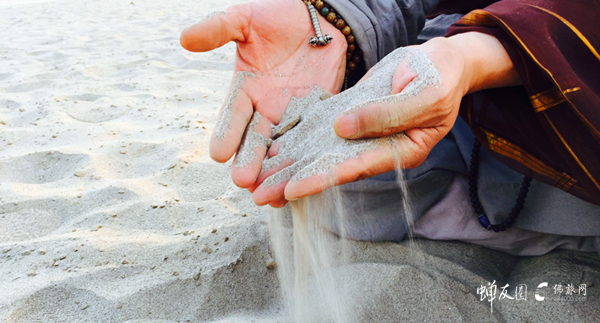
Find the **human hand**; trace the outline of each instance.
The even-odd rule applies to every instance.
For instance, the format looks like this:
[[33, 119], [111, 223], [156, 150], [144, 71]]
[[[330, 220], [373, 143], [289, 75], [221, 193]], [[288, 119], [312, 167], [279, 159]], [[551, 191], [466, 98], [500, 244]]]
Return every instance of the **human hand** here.
[[[256, 128], [266, 139], [271, 137], [270, 126], [279, 122], [292, 96], [300, 97], [308, 94], [314, 86], [318, 86], [331, 93], [337, 93], [341, 88], [344, 79], [347, 43], [342, 33], [319, 15], [319, 20], [323, 33], [333, 35], [333, 41], [325, 47], [313, 47], [308, 44], [308, 40], [314, 33], [307, 7], [301, 0], [265, 0], [260, 2], [246, 3], [233, 6], [227, 9], [226, 13], [214, 15], [183, 31], [181, 37], [182, 46], [191, 51], [200, 52], [209, 51], [224, 45], [230, 41], [238, 42], [234, 70], [236, 74], [233, 79], [228, 97], [219, 115], [217, 124], [210, 143], [211, 158], [219, 162], [226, 162], [237, 151], [246, 128], [254, 112], [259, 112], [263, 117]], [[243, 167], [232, 167], [232, 179], [236, 185], [246, 188], [251, 187], [255, 182], [261, 169], [261, 162], [267, 151], [266, 143], [253, 148], [253, 162]], [[251, 73], [238, 73], [243, 71]]]
[[[310, 194], [314, 194], [336, 183], [355, 180], [339, 176], [353, 175], [352, 168], [359, 160], [375, 161], [391, 152], [406, 137], [402, 133], [374, 139], [347, 140], [337, 136], [332, 125], [339, 114], [358, 106], [392, 101], [396, 102], [407, 100], [432, 87], [438, 85], [441, 79], [439, 72], [424, 52], [413, 48], [400, 48], [388, 55], [372, 69], [368, 78], [354, 87], [338, 95], [330, 97], [317, 87], [309, 96], [302, 98], [293, 98], [279, 126], [273, 129], [273, 133], [282, 133], [278, 127], [294, 126], [273, 141], [268, 153], [269, 157], [263, 161], [263, 171], [259, 178], [259, 185], [253, 195], [254, 201], [260, 205], [269, 203], [273, 206], [284, 206], [288, 197], [286, 187], [300, 183], [313, 190]], [[411, 76], [399, 94], [391, 96], [394, 74], [400, 67], [410, 72]], [[248, 147], [253, 147], [255, 141], [264, 141], [263, 137], [255, 132], [255, 120], [246, 132], [239, 155], [244, 156]], [[374, 162], [375, 167], [379, 167], [380, 163]]]
[[[299, 198], [317, 193], [333, 185], [338, 185], [390, 171], [398, 167], [395, 159], [400, 158], [401, 167], [406, 168], [416, 167], [423, 162], [431, 150], [451, 129], [457, 117], [461, 99], [464, 95], [481, 89], [518, 84], [519, 80], [510, 60], [500, 43], [493, 37], [477, 33], [469, 33], [445, 39], [436, 39], [419, 46], [414, 46], [426, 55], [439, 72], [441, 82], [424, 88], [413, 96], [398, 101], [397, 96], [421, 79], [413, 65], [397, 63], [388, 92], [393, 95], [377, 100], [359, 104], [355, 108], [343, 113], [335, 120], [334, 128], [339, 137], [351, 139], [383, 137], [403, 133], [388, 141], [392, 145], [384, 145], [340, 162], [325, 173], [297, 177], [286, 183], [273, 186], [261, 185], [254, 193], [254, 201], [260, 204], [273, 200], [282, 201]], [[365, 78], [369, 80], [376, 73], [370, 71]]]

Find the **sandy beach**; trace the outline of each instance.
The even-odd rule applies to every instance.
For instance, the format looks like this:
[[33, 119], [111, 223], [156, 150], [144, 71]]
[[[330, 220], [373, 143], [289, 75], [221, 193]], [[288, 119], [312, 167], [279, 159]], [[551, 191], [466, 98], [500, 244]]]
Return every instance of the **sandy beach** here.
[[208, 140], [232, 75], [235, 47], [234, 43], [207, 54], [190, 54], [179, 46], [179, 32], [210, 12], [230, 5], [232, 1], [161, 1], [145, 2], [117, 1], [101, 2], [79, 1], [1, 1], [0, 6], [2, 48], [0, 54], [0, 291], [0, 322], [71, 321], [119, 322], [137, 318], [161, 318], [179, 321], [215, 318], [248, 312], [258, 313], [276, 306], [277, 281], [274, 273], [265, 267], [270, 261], [264, 212], [252, 203], [248, 193], [234, 186], [229, 177], [230, 164], [217, 164], [208, 157]]
[[[107, 1], [47, 0], [32, 1], [0, 0], [0, 241], [0, 322], [289, 322], [277, 277], [277, 264], [269, 244], [268, 208], [255, 206], [248, 191], [235, 187], [230, 178], [231, 161], [222, 165], [211, 160], [208, 151], [209, 139], [233, 74], [235, 43], [207, 53], [188, 53], [178, 44], [181, 31], [206, 15], [240, 1], [201, 0]], [[353, 308], [352, 316], [356, 322], [533, 322], [549, 320], [589, 322], [598, 316], [600, 274], [598, 255], [563, 251], [525, 260], [465, 243], [418, 240], [413, 244], [350, 242], [351, 262], [339, 271], [349, 295], [362, 295]], [[476, 288], [493, 281], [530, 285], [530, 300], [539, 281], [552, 278], [588, 285], [586, 302], [569, 302], [558, 308], [551, 302], [497, 301], [490, 312], [490, 303], [481, 300]]]

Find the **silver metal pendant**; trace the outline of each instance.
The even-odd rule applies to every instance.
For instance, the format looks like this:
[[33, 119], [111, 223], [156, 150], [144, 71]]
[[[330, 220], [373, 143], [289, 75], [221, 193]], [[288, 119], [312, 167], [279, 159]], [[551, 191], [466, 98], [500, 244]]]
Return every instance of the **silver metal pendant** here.
[[305, 1], [308, 7], [312, 22], [316, 35], [316, 37], [311, 37], [308, 43], [314, 47], [318, 46], [316, 45], [324, 46], [331, 42], [333, 38], [331, 35], [327, 34], [323, 35], [321, 31], [320, 26], [317, 15], [316, 10], [312, 4], [308, 1]]

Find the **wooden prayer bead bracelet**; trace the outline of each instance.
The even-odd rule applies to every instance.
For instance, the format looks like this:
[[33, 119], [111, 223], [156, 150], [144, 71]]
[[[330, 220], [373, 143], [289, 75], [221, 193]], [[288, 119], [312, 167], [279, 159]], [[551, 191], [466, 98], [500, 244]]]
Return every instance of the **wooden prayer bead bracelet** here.
[[327, 34], [324, 37], [321, 33], [320, 27], [316, 16], [315, 11], [319, 12], [327, 21], [335, 26], [345, 36], [348, 46], [346, 56], [346, 64], [344, 88], [347, 88], [347, 80], [351, 72], [355, 70], [362, 59], [363, 55], [362, 51], [357, 46], [351, 27], [347, 25], [343, 18], [330, 6], [323, 1], [319, 0], [301, 0], [307, 4], [315, 32], [318, 37], [312, 37], [309, 43], [313, 46], [319, 45], [324, 46], [331, 41], [332, 37]]

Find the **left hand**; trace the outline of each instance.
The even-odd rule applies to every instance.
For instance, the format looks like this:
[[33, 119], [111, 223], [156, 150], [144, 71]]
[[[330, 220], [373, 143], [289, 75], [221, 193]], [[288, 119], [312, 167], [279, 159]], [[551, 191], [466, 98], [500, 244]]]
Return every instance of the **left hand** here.
[[[338, 116], [333, 126], [338, 136], [348, 139], [372, 138], [403, 132], [407, 135], [397, 141], [397, 150], [402, 153], [402, 168], [415, 168], [423, 162], [436, 144], [451, 130], [457, 117], [462, 97], [469, 93], [489, 88], [511, 86], [520, 84], [520, 80], [508, 55], [499, 41], [492, 36], [475, 32], [471, 32], [447, 38], [436, 38], [418, 46], [439, 70], [442, 80], [441, 84], [427, 88], [417, 95], [404, 101], [389, 103], [378, 103], [355, 109]], [[303, 180], [288, 182], [283, 193], [287, 201], [318, 193], [332, 185], [339, 185], [384, 173], [396, 169], [396, 164], [392, 147], [367, 152], [339, 164], [331, 175], [314, 176]], [[397, 94], [417, 76], [406, 65], [400, 64], [393, 77], [392, 94]], [[281, 196], [272, 195], [267, 198], [281, 200]]]
[[[180, 41], [183, 47], [194, 52], [207, 52], [234, 40], [237, 44], [234, 72], [252, 72], [253, 77], [234, 77], [231, 88], [210, 141], [210, 155], [215, 161], [223, 163], [230, 159], [239, 148], [245, 130], [248, 126], [255, 111], [264, 117], [260, 119], [257, 129], [265, 138], [271, 138], [271, 125], [279, 123], [292, 96], [300, 97], [308, 95], [313, 87], [317, 86], [331, 93], [338, 93], [343, 85], [345, 72], [347, 44], [345, 37], [337, 28], [323, 17], [317, 14], [323, 34], [330, 34], [333, 38], [332, 42], [326, 46], [311, 47], [308, 42], [314, 31], [307, 6], [304, 2], [296, 0], [263, 0], [237, 4], [228, 8], [226, 13], [214, 15], [188, 28], [182, 32]], [[232, 167], [231, 176], [234, 183], [241, 188], [251, 188], [256, 181], [261, 169], [261, 163], [267, 150], [267, 144], [259, 144], [250, 151], [253, 161], [243, 167]], [[271, 205], [276, 206], [282, 202], [273, 201]]]

